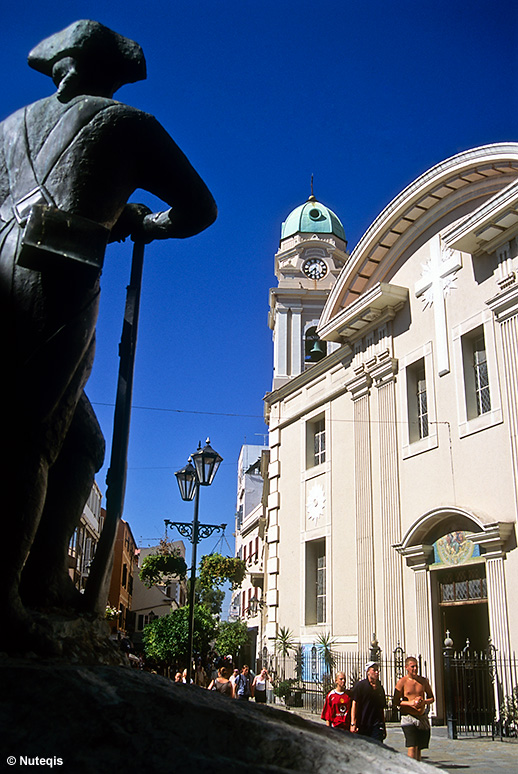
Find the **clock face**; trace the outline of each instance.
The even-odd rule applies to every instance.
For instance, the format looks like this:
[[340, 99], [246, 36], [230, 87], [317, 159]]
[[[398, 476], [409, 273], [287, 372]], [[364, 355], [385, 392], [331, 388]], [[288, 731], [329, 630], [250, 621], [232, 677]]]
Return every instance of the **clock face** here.
[[315, 483], [308, 494], [306, 506], [306, 511], [308, 519], [309, 519], [316, 523], [321, 516], [323, 516], [325, 509], [326, 498], [323, 486]]
[[311, 258], [306, 260], [302, 267], [303, 272], [307, 277], [311, 279], [318, 280], [322, 279], [327, 273], [327, 265], [322, 259], [318, 258]]

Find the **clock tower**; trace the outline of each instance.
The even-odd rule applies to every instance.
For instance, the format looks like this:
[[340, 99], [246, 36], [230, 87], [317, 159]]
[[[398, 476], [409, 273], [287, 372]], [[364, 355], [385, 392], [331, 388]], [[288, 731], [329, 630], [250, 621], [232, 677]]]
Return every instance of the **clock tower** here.
[[312, 194], [307, 201], [292, 211], [282, 225], [279, 249], [275, 256], [275, 273], [279, 286], [270, 290], [270, 302], [269, 325], [273, 332], [274, 350], [274, 372], [272, 389], [275, 390], [316, 363], [338, 345], [320, 340], [316, 334], [317, 325], [328, 295], [348, 257], [344, 229], [338, 217]]

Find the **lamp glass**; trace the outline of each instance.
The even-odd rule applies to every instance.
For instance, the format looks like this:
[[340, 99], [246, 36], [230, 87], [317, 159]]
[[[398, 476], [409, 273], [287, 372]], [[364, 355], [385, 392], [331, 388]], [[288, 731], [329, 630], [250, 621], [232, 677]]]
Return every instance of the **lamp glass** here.
[[196, 470], [199, 484], [203, 486], [209, 486], [213, 481], [220, 464], [223, 458], [215, 451], [211, 447], [208, 438], [205, 447], [201, 450], [201, 444], [198, 449], [192, 456]]
[[184, 501], [190, 501], [194, 498], [196, 489], [197, 480], [197, 475], [196, 470], [190, 461], [185, 467], [175, 473], [179, 487], [181, 496]]

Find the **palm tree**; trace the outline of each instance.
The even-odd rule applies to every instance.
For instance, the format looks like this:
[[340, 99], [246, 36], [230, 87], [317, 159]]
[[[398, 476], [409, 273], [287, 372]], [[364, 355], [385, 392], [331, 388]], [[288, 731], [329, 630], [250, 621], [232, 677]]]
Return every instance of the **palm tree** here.
[[285, 676], [285, 663], [286, 657], [290, 655], [290, 653], [296, 650], [296, 642], [292, 631], [285, 627], [280, 627], [280, 628], [275, 638], [275, 651], [282, 656], [282, 680]]
[[319, 653], [323, 660], [326, 669], [326, 673], [332, 675], [335, 668], [338, 656], [337, 655], [333, 648], [335, 641], [330, 633], [320, 633], [317, 638], [317, 646], [319, 650]]

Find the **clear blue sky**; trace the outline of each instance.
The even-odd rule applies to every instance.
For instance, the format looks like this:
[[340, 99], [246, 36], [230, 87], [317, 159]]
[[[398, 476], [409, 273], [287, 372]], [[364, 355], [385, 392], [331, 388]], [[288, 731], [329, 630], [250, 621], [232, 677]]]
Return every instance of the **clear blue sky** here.
[[[93, 18], [142, 44], [148, 62], [148, 80], [122, 88], [116, 97], [157, 116], [211, 188], [219, 206], [218, 222], [206, 232], [190, 240], [155, 243], [147, 247], [136, 368], [125, 513], [138, 543], [163, 536], [165, 518], [188, 522], [192, 517], [192, 505], [181, 502], [173, 474], [207, 435], [224, 460], [213, 486], [201, 493], [200, 519], [209, 523], [227, 522], [230, 544], [234, 521], [237, 459], [242, 443], [263, 443], [262, 397], [271, 387], [272, 347], [267, 321], [269, 288], [274, 284], [273, 257], [278, 247], [281, 221], [310, 194], [310, 174], [314, 174], [315, 195], [342, 219], [351, 250], [374, 218], [399, 191], [429, 167], [462, 150], [487, 143], [518, 139], [518, 9], [515, 2], [440, 0], [430, 3], [333, 0], [261, 0], [223, 0], [92, 2], [64, 0], [4, 7], [0, 32], [0, 60], [4, 84], [0, 101], [0, 117], [54, 90], [49, 79], [27, 68], [25, 55], [41, 39], [80, 18]], [[96, 365], [87, 389], [110, 447], [122, 319], [132, 246], [128, 243], [108, 249], [103, 276]], [[202, 543], [200, 555], [213, 549], [216, 537]], [[104, 492], [106, 467], [97, 478]], [[151, 203], [150, 197], [137, 193], [133, 199]]]

